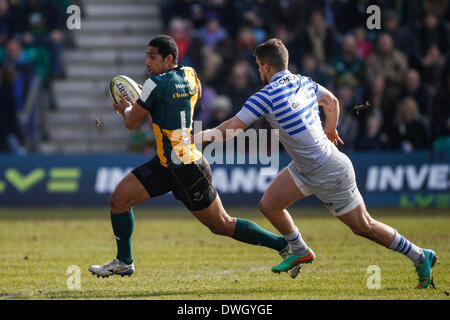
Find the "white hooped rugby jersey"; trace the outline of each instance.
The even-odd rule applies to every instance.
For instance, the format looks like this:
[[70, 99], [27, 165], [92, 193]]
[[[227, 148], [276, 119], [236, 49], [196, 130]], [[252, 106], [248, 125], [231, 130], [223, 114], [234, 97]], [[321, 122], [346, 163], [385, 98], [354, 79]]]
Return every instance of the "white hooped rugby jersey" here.
[[293, 74], [287, 70], [275, 74], [268, 85], [250, 97], [236, 116], [247, 125], [251, 125], [255, 121], [264, 116], [274, 129], [279, 129], [280, 141], [302, 173], [308, 173], [325, 162], [334, 150], [334, 146], [324, 133], [320, 119], [318, 101], [325, 93], [323, 88], [308, 77]]

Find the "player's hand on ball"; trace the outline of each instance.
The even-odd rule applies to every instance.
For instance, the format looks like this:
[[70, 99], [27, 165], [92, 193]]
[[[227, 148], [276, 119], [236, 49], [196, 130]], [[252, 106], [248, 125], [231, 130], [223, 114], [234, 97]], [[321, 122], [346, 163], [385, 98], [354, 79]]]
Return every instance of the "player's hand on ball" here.
[[337, 143], [344, 144], [343, 140], [340, 138], [336, 128], [333, 129], [325, 128], [324, 131], [329, 140], [337, 146], [339, 144]]
[[121, 115], [124, 115], [125, 111], [125, 109], [131, 106], [131, 105], [120, 93], [119, 98], [120, 96], [120, 102], [118, 103], [113, 103], [114, 109], [116, 111]]

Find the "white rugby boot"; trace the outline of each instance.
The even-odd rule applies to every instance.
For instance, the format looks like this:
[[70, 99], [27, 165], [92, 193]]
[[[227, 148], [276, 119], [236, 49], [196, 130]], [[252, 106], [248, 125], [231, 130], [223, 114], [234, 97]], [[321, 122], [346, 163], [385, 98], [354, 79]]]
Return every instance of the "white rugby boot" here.
[[134, 266], [134, 262], [128, 265], [124, 263], [117, 259], [115, 259], [103, 265], [94, 265], [90, 266], [88, 270], [93, 274], [97, 276], [97, 278], [101, 277], [103, 278], [108, 277], [115, 274], [122, 276], [122, 277], [126, 275], [130, 276], [135, 272]]

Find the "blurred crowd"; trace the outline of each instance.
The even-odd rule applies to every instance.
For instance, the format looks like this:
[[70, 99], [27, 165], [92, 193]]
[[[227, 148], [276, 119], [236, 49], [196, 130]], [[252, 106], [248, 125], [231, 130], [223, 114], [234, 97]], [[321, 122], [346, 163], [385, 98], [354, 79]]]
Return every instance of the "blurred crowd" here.
[[[31, 97], [29, 95], [37, 85], [48, 93], [53, 79], [65, 77], [62, 59], [62, 50], [69, 43], [65, 26], [66, 9], [71, 4], [69, 0], [0, 0], [0, 107], [2, 116], [0, 118], [0, 151], [23, 153], [35, 139], [36, 132], [42, 132], [45, 136], [45, 131], [34, 130], [37, 124], [38, 110], [36, 110], [37, 96]], [[47, 97], [47, 105], [54, 108], [51, 92]]]
[[[341, 148], [347, 150], [398, 150], [409, 151], [425, 149], [445, 150], [450, 148], [450, 50], [450, 0], [381, 0], [377, 1], [349, 0], [244, 0], [237, 1], [217, 0], [173, 0], [161, 2], [161, 12], [165, 32], [175, 39], [179, 47], [180, 64], [194, 66], [199, 74], [204, 93], [196, 117], [203, 121], [203, 127], [213, 127], [236, 114], [249, 96], [262, 87], [253, 53], [254, 46], [270, 38], [275, 37], [282, 39], [290, 53], [289, 71], [311, 78], [334, 93], [340, 102], [340, 117], [338, 130], [345, 143]], [[381, 8], [381, 30], [369, 30], [366, 26], [367, 15], [366, 8], [373, 3]], [[255, 128], [268, 128], [268, 124], [263, 120], [255, 124]], [[355, 110], [355, 106], [368, 103], [369, 107], [359, 111]]]
[[[256, 45], [272, 37], [282, 38], [290, 53], [289, 70], [311, 78], [334, 93], [340, 101], [340, 118], [338, 130], [345, 143], [341, 148], [348, 150], [397, 150], [410, 151], [423, 149], [450, 150], [450, 0], [196, 0], [165, 0], [160, 2], [163, 32], [171, 35], [178, 43], [180, 64], [192, 66], [198, 71], [203, 87], [203, 95], [196, 112], [196, 119], [203, 121], [203, 128], [211, 128], [236, 114], [250, 95], [262, 87], [253, 53]], [[39, 102], [30, 95], [37, 83], [48, 93], [45, 105], [55, 109], [51, 91], [53, 79], [65, 77], [62, 51], [74, 43], [65, 25], [66, 9], [71, 4], [81, 5], [80, 0], [0, 0], [0, 111], [0, 151], [24, 153], [36, 139], [36, 131], [46, 140], [46, 129], [35, 130], [39, 123], [35, 105]], [[374, 3], [381, 8], [381, 30], [369, 30], [366, 25], [367, 17], [366, 8]], [[254, 128], [269, 128], [265, 120], [256, 122]], [[368, 108], [356, 112], [355, 106], [368, 103]]]

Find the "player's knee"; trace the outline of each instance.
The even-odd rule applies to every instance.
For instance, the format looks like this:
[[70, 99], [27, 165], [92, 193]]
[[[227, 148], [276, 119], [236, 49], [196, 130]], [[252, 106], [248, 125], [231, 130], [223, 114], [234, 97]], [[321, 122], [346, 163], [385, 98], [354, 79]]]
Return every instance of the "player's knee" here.
[[110, 196], [109, 201], [109, 203], [112, 211], [126, 211], [130, 209], [127, 206], [126, 201], [116, 193], [115, 192]]
[[212, 225], [209, 225], [208, 227], [212, 233], [217, 235], [232, 236], [234, 232], [235, 224], [235, 219], [230, 217], [230, 219], [223, 219], [219, 221], [219, 222]]
[[372, 236], [373, 230], [374, 223], [370, 220], [365, 220], [351, 228], [353, 233], [359, 236], [368, 237]]
[[265, 203], [261, 200], [258, 202], [258, 208], [262, 214], [267, 215], [268, 212], [268, 208], [267, 208]]
[[277, 216], [277, 210], [276, 210], [269, 205], [270, 204], [263, 200], [260, 200], [258, 203], [258, 208], [260, 211], [262, 213], [269, 219], [274, 217]]

